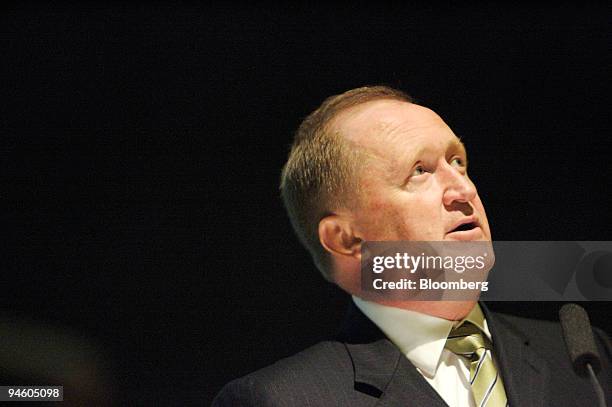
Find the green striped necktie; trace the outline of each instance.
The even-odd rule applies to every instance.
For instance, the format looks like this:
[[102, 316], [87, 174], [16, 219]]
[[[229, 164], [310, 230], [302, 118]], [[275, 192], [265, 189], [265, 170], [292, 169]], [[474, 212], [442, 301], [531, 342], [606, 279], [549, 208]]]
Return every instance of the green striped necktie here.
[[460, 356], [468, 359], [470, 363], [470, 382], [476, 406], [481, 407], [503, 407], [507, 406], [507, 399], [501, 377], [495, 365], [491, 351], [492, 347], [490, 342], [477, 326], [470, 322], [465, 322], [450, 332], [445, 347], [452, 352]]

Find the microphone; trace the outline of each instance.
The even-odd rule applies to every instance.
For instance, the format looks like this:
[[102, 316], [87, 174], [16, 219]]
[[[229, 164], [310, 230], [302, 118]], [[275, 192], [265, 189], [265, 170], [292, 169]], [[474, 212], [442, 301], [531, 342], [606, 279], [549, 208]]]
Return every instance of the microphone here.
[[561, 307], [559, 314], [564, 340], [575, 372], [580, 376], [585, 377], [589, 377], [599, 402], [600, 407], [607, 407], [603, 391], [596, 375], [601, 369], [601, 360], [594, 339], [591, 327], [587, 313], [581, 306], [573, 303], [568, 303]]

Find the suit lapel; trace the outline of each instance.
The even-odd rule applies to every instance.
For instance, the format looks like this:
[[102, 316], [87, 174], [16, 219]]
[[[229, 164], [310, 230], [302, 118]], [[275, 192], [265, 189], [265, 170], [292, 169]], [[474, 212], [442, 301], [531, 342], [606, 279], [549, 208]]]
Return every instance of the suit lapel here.
[[439, 407], [448, 406], [410, 362], [385, 336], [351, 301], [348, 313], [340, 333], [338, 339], [345, 343], [346, 348], [353, 362], [355, 390], [380, 398], [376, 406], [388, 406], [409, 405]]
[[502, 376], [508, 400], [510, 406], [530, 407], [543, 406], [545, 401], [544, 397], [548, 385], [550, 372], [546, 363], [530, 348], [529, 339], [506, 321], [503, 317], [491, 312], [485, 305], [481, 303], [493, 340], [494, 351]]
[[429, 384], [404, 355], [401, 355], [397, 368], [387, 386], [379, 401], [376, 405], [378, 407], [414, 406], [449, 407], [446, 403], [430, 384]]

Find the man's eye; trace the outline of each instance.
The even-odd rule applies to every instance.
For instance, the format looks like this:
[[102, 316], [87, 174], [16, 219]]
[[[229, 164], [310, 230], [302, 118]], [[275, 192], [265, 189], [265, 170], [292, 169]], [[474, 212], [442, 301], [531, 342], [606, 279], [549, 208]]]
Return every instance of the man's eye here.
[[452, 166], [465, 167], [465, 165], [464, 160], [458, 157], [456, 157], [452, 159], [450, 163]]
[[418, 176], [424, 174], [426, 172], [424, 168], [421, 166], [417, 166], [419, 167], [416, 167], [411, 175], [412, 176]]

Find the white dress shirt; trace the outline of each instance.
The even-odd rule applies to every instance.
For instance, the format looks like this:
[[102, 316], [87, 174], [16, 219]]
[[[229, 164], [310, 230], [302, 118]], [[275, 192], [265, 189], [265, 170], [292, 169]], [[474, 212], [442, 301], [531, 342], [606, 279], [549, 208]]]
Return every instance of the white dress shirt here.
[[[376, 324], [387, 337], [410, 361], [427, 381], [450, 407], [475, 407], [475, 402], [471, 391], [469, 379], [470, 373], [468, 359], [458, 356], [444, 348], [448, 335], [457, 321], [451, 321], [421, 313], [382, 305], [353, 296], [353, 300], [357, 307], [371, 320]], [[481, 307], [477, 304], [465, 320], [472, 320], [474, 315], [482, 314]], [[482, 329], [489, 339], [492, 339], [485, 319]]]

